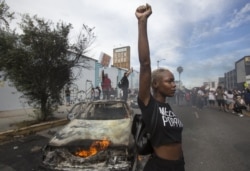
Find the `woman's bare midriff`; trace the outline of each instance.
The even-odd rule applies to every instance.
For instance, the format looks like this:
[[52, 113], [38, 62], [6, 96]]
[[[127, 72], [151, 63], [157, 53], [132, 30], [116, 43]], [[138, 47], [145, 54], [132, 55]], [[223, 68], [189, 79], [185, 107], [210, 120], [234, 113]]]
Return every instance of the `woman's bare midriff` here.
[[178, 143], [174, 143], [176, 144], [169, 144], [157, 147], [154, 148], [155, 154], [160, 158], [168, 160], [178, 160], [183, 157], [182, 144]]

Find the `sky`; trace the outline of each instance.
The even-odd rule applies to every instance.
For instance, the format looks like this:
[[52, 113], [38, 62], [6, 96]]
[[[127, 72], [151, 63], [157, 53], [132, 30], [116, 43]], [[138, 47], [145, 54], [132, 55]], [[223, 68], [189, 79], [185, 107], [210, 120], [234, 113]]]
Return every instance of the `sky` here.
[[[159, 60], [159, 67], [164, 67], [170, 69], [173, 73], [176, 80], [180, 79], [184, 86], [190, 88], [196, 86], [200, 86], [205, 82], [218, 81], [218, 77], [223, 77], [225, 73], [235, 69], [235, 62], [246, 56], [250, 56], [250, 0], [177, 0], [171, 1], [163, 0], [159, 1], [153, 0], [134, 0], [132, 1], [124, 0], [24, 0], [5, 0], [11, 11], [16, 13], [16, 19], [12, 21], [12, 27], [15, 27], [15, 23], [21, 20], [17, 15], [26, 13], [32, 16], [36, 15], [41, 18], [52, 21], [56, 23], [61, 21], [72, 24], [73, 28], [70, 35], [70, 40], [75, 41], [83, 23], [94, 29], [94, 32], [97, 37], [94, 43], [90, 48], [87, 56], [98, 60], [102, 51], [112, 57], [114, 48], [130, 46], [131, 50], [131, 65], [135, 70], [139, 71], [139, 64], [137, 47], [138, 37], [138, 24], [135, 15], [136, 8], [140, 5], [150, 4], [153, 12], [148, 21], [148, 36], [150, 48], [151, 65], [152, 69], [156, 69]], [[179, 75], [176, 68], [180, 66], [183, 67], [183, 72]]]

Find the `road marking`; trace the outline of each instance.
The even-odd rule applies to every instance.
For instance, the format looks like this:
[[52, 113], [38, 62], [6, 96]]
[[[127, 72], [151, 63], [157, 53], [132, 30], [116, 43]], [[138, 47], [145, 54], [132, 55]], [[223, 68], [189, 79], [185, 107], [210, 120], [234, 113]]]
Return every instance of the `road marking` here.
[[194, 113], [197, 119], [199, 118], [198, 112], [195, 111]]

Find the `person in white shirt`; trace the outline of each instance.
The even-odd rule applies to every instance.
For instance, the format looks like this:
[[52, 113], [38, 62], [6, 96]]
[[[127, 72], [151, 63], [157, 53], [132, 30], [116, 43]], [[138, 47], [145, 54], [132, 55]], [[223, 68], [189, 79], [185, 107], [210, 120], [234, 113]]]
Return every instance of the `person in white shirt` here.
[[227, 90], [229, 91], [225, 92], [226, 100], [226, 111], [231, 111], [233, 109], [234, 101], [234, 95], [232, 91], [231, 90]]
[[213, 107], [211, 108], [215, 107], [215, 104], [216, 100], [215, 95], [213, 90], [210, 90], [208, 94], [208, 97], [209, 107]]

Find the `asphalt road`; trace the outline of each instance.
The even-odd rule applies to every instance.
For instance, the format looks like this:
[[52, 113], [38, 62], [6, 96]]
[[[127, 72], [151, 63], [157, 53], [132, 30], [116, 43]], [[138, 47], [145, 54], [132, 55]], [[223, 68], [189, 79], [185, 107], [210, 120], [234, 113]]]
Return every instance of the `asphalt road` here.
[[39, 169], [39, 163], [41, 163], [42, 154], [41, 153], [41, 149], [48, 141], [48, 139], [42, 136], [38, 135], [30, 135], [29, 137], [17, 139], [14, 141], [4, 144], [0, 146], [0, 155], [1, 153], [0, 162], [0, 170], [3, 171], [38, 171]]
[[[194, 108], [183, 106], [178, 107], [173, 105], [173, 108], [175, 112], [181, 119], [184, 125], [183, 136], [183, 146], [186, 165], [186, 171], [250, 171], [250, 128], [249, 130], [250, 117], [245, 117], [241, 118], [230, 113], [221, 112], [215, 109], [204, 109], [200, 111]], [[10, 142], [4, 144], [0, 144], [0, 171], [40, 171], [39, 165], [41, 161], [41, 149], [48, 141], [50, 137], [54, 134], [56, 130], [61, 128], [47, 130], [24, 138], [17, 138]], [[140, 111], [134, 111], [137, 113]]]
[[250, 171], [250, 131], [249, 127], [250, 121], [250, 117], [247, 116], [242, 118], [234, 114], [219, 111], [216, 109], [204, 109], [200, 111], [196, 109], [187, 107], [179, 107], [181, 108], [174, 107], [179, 113], [176, 112], [182, 120], [184, 125], [183, 138], [183, 145], [187, 171]]

